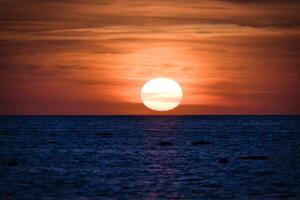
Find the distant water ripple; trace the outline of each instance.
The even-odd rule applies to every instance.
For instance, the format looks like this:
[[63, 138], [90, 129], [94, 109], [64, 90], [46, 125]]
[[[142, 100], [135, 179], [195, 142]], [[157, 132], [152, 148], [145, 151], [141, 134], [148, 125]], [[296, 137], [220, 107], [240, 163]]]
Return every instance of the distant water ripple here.
[[105, 116], [94, 117], [90, 116], [73, 117], [61, 116], [43, 117], [0, 117], [0, 199], [157, 199], [289, 199], [300, 199], [300, 182], [300, 116]]

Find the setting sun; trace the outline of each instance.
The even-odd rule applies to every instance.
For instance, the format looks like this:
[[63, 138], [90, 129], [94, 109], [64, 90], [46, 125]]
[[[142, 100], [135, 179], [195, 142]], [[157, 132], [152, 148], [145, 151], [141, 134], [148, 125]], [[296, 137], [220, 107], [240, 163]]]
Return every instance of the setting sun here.
[[150, 80], [143, 87], [141, 91], [141, 94], [142, 100], [145, 106], [153, 110], [158, 111], [167, 111], [173, 109], [179, 105], [181, 101], [182, 97], [182, 90], [179, 84], [175, 81], [171, 79], [162, 77], [161, 77]]

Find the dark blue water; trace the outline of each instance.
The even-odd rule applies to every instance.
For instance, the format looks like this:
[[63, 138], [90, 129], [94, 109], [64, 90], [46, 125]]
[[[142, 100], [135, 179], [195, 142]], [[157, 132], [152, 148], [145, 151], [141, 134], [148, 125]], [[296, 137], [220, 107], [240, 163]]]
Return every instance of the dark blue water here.
[[299, 182], [300, 164], [300, 116], [159, 116], [116, 116], [114, 117], [0, 117], [0, 199], [157, 199], [299, 199], [300, 189]]

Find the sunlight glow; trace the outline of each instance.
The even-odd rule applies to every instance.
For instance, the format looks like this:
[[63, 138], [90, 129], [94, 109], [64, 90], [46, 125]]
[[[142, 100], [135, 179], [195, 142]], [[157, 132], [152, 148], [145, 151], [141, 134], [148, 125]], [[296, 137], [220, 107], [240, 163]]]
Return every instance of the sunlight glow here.
[[171, 79], [162, 77], [161, 77], [150, 80], [143, 87], [141, 91], [141, 97], [144, 104], [144, 105], [150, 109], [157, 111], [167, 111], [173, 109], [179, 105], [181, 101], [183, 93], [181, 88], [179, 84], [175, 81]]

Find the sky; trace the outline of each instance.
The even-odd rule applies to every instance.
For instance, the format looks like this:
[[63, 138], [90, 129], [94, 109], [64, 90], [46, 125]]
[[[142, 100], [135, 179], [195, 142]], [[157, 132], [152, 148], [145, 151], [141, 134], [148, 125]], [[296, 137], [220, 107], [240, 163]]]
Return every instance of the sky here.
[[149, 110], [142, 104], [140, 91], [145, 82], [156, 77], [168, 77], [177, 81], [183, 89], [183, 98], [180, 106], [164, 114], [300, 114], [300, 1], [294, 0], [150, 0], [0, 0], [0, 114], [5, 115], [65, 115], [117, 115], [162, 114]]

